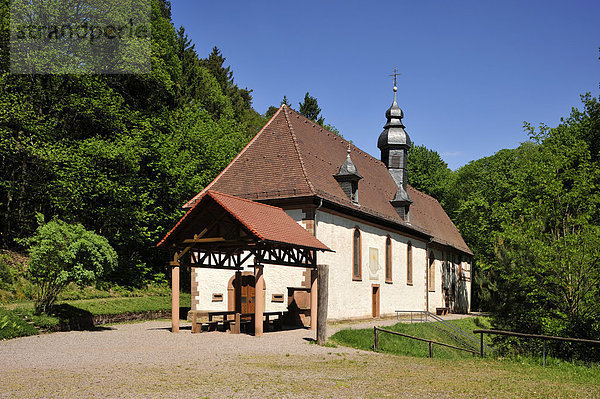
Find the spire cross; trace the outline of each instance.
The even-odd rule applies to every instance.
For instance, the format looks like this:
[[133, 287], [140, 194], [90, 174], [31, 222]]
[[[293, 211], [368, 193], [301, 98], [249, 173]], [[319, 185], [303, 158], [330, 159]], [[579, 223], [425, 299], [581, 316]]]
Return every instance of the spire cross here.
[[402, 74], [397, 71], [397, 67], [394, 67], [394, 72], [388, 76], [392, 76], [394, 81], [394, 87], [397, 87], [397, 77], [401, 75]]

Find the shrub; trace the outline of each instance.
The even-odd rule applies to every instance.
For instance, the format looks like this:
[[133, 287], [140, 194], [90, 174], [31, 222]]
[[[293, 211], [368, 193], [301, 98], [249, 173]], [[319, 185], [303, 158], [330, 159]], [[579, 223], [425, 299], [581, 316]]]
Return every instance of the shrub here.
[[18, 337], [39, 334], [36, 328], [25, 321], [15, 313], [10, 311], [0, 309], [0, 340]]
[[0, 253], [0, 289], [5, 288], [11, 285], [14, 281], [13, 271], [12, 271], [8, 261], [8, 255]]
[[81, 224], [69, 224], [55, 218], [47, 223], [43, 223], [43, 216], [39, 215], [38, 220], [39, 226], [33, 236], [21, 241], [29, 247], [30, 261], [28, 273], [30, 280], [36, 285], [35, 302], [36, 311], [49, 314], [60, 292], [70, 283], [75, 283], [79, 285], [89, 284], [108, 271], [114, 268], [117, 262], [117, 254], [105, 238], [85, 229]]

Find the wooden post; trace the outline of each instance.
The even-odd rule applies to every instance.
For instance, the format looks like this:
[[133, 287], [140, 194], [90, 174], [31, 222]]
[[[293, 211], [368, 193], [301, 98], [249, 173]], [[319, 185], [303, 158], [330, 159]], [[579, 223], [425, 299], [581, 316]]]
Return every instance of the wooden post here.
[[318, 265], [318, 294], [317, 317], [317, 344], [321, 345], [325, 345], [327, 338], [327, 319], [328, 297], [328, 265]]
[[179, 283], [180, 275], [180, 269], [178, 261], [174, 261], [170, 263], [172, 270], [172, 332], [179, 332], [179, 299], [180, 281]]
[[235, 323], [233, 328], [230, 331], [231, 334], [240, 334], [241, 330], [241, 314], [240, 312], [236, 312], [234, 318], [235, 316], [234, 323]]
[[543, 340], [543, 366], [547, 365], [546, 364], [546, 340]]
[[484, 348], [483, 337], [483, 333], [481, 333], [480, 336], [480, 357], [484, 358]]
[[311, 279], [310, 302], [310, 330], [317, 330], [317, 320], [318, 316], [317, 312], [318, 304], [318, 270], [314, 269], [311, 269]]
[[263, 336], [263, 316], [265, 304], [264, 291], [263, 265], [254, 265], [255, 281], [255, 316], [254, 320], [255, 330], [255, 336]]
[[374, 326], [374, 350], [378, 350], [378, 330], [376, 326]]
[[236, 271], [235, 273], [234, 284], [234, 301], [235, 301], [234, 305], [234, 309], [236, 313], [241, 313], [241, 299], [242, 275], [241, 271]]
[[429, 358], [433, 358], [433, 342], [429, 341]]

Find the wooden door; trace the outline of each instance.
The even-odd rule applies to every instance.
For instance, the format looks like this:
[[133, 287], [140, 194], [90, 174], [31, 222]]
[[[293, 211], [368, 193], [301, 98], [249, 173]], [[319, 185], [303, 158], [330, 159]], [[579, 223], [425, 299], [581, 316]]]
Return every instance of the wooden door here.
[[253, 275], [247, 275], [242, 277], [241, 292], [241, 313], [255, 313], [255, 279]]
[[380, 315], [380, 287], [378, 284], [374, 284], [373, 286], [372, 284], [372, 317], [379, 317]]

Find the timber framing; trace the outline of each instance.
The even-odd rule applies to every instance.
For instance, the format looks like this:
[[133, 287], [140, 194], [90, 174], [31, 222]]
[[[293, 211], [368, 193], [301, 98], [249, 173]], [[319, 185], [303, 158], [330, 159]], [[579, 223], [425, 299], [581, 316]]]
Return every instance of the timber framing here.
[[[250, 258], [254, 258], [254, 264], [265, 264], [302, 267], [315, 269], [317, 264], [317, 252], [330, 250], [288, 216], [282, 209], [267, 205], [214, 192], [209, 190], [204, 196], [177, 224], [157, 246], [168, 247], [173, 251], [173, 260], [170, 266], [194, 267], [233, 270], [241, 270]], [[273, 229], [272, 225], [276, 225], [277, 229]]]
[[[264, 286], [263, 268], [264, 264], [300, 267], [313, 270], [317, 269], [317, 252], [331, 250], [289, 216], [283, 209], [208, 190], [204, 195], [156, 246], [171, 249], [173, 253], [173, 259], [169, 264], [171, 268], [172, 284], [172, 332], [179, 332], [179, 279], [180, 267], [236, 270], [236, 276], [241, 277], [241, 270], [246, 266], [254, 266], [255, 286], [257, 291], [261, 293]], [[256, 295], [254, 322], [255, 337], [263, 334], [264, 297]], [[235, 302], [235, 327], [232, 332], [239, 333], [241, 318], [241, 302]], [[316, 305], [311, 308], [311, 323], [317, 319]], [[234, 298], [241, 298], [241, 286], [238, 281]], [[252, 257], [255, 264], [247, 264]], [[316, 292], [313, 292], [313, 299], [316, 300]]]

